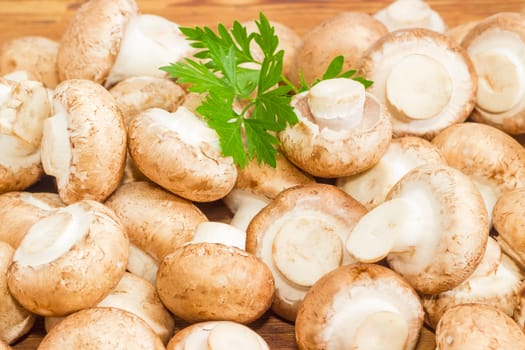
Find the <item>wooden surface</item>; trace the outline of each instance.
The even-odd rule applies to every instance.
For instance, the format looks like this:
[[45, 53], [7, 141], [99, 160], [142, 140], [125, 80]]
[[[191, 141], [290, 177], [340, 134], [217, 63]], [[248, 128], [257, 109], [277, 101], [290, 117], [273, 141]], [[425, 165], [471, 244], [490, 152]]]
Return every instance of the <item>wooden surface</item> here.
[[[182, 25], [206, 25], [214, 27], [218, 21], [228, 25], [234, 20], [246, 21], [256, 18], [260, 10], [270, 19], [288, 25], [302, 35], [322, 20], [342, 11], [359, 11], [371, 14], [388, 4], [388, 1], [369, 1], [343, 0], [321, 1], [305, 0], [301, 1], [287, 0], [283, 1], [277, 0], [218, 0], [188, 1], [180, 0], [162, 1], [145, 0], [137, 2], [143, 13], [152, 13], [162, 15], [173, 21]], [[70, 18], [82, 1], [0, 0], [0, 44], [7, 38], [24, 35], [41, 35], [58, 40]], [[449, 27], [473, 20], [477, 20], [500, 11], [521, 11], [525, 4], [525, 0], [436, 0], [427, 2], [441, 14]], [[273, 349], [295, 349], [293, 325], [283, 321], [269, 313], [251, 326], [266, 339]], [[14, 349], [36, 349], [44, 333], [41, 318], [30, 334], [14, 345]], [[229, 213], [223, 208], [214, 203], [201, 206], [211, 219], [224, 219]], [[419, 349], [424, 350], [434, 349], [433, 335], [425, 330]], [[184, 323], [179, 323], [178, 328], [183, 327]]]

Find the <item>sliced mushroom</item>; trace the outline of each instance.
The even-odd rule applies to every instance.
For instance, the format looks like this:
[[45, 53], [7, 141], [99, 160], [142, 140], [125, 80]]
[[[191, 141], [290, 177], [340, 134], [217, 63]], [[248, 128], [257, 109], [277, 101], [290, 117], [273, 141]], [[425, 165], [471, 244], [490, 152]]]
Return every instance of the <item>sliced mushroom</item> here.
[[300, 350], [329, 349], [337, 350], [350, 349], [360, 349], [375, 350], [384, 349], [407, 350], [415, 348], [423, 323], [423, 309], [418, 296], [411, 286], [395, 272], [383, 266], [370, 264], [353, 264], [340, 267], [327, 274], [314, 284], [305, 297], [299, 309], [295, 325], [295, 333], [298, 346]]
[[474, 108], [477, 84], [477, 78], [472, 63], [464, 49], [444, 34], [425, 29], [416, 28], [399, 30], [386, 35], [372, 45], [363, 56], [359, 65], [359, 70], [366, 78], [375, 82], [367, 91], [377, 97], [381, 103], [386, 105], [390, 113], [393, 129], [393, 133], [396, 137], [409, 135], [418, 136], [430, 139], [443, 129], [453, 124], [465, 121]]
[[345, 58], [343, 70], [355, 69], [358, 61], [364, 52], [377, 40], [388, 32], [387, 28], [379, 21], [366, 13], [356, 12], [343, 12], [324, 20], [306, 33], [303, 37], [303, 43], [297, 50], [294, 64], [291, 68], [291, 81], [299, 86], [301, 74], [307, 83], [312, 83], [317, 79], [321, 79], [329, 64], [334, 57], [341, 55]]
[[282, 317], [291, 321], [295, 319], [298, 307], [308, 289], [324, 274], [340, 266], [354, 261], [345, 253], [343, 245], [350, 230], [365, 213], [366, 209], [349, 195], [334, 186], [325, 184], [311, 184], [291, 188], [283, 191], [254, 217], [247, 229], [247, 251], [257, 256], [265, 262], [271, 270], [275, 280], [275, 296], [272, 307], [273, 311]]
[[[0, 295], [2, 296], [0, 299], [0, 342], [4, 341], [9, 344], [13, 343], [21, 337], [30, 331], [36, 319], [36, 315], [23, 308], [11, 294], [8, 288], [6, 277], [9, 264], [11, 263], [14, 252], [14, 249], [6, 243], [0, 241]], [[0, 349], [2, 348], [0, 344]]]
[[69, 204], [82, 199], [90, 199], [100, 201], [104, 200], [117, 188], [123, 175], [126, 153], [126, 133], [122, 116], [114, 99], [108, 91], [98, 84], [88, 80], [68, 80], [62, 82], [56, 87], [53, 100], [55, 114], [45, 121], [41, 150], [42, 163], [46, 174], [56, 177], [56, 183], [60, 197], [65, 203]]
[[386, 200], [363, 216], [352, 230], [346, 242], [346, 249], [356, 259], [362, 262], [377, 262], [385, 258], [392, 269], [400, 274], [418, 291], [425, 294], [436, 294], [456, 287], [471, 275], [482, 259], [489, 233], [488, 217], [481, 195], [471, 180], [457, 169], [444, 165], [422, 165], [412, 170], [396, 183], [387, 196]]
[[179, 107], [176, 112], [172, 113], [156, 108], [147, 110], [133, 119], [128, 128], [129, 146], [129, 152], [139, 170], [151, 180], [173, 193], [190, 200], [200, 202], [210, 202], [224, 197], [234, 186], [237, 176], [237, 170], [231, 157], [224, 157], [220, 151], [218, 136], [202, 119], [184, 107]]
[[140, 317], [121, 309], [108, 307], [94, 307], [75, 312], [67, 317], [47, 334], [39, 345], [39, 350], [68, 349], [73, 349], [79, 346], [85, 349], [111, 350], [120, 349], [155, 350], [161, 350], [165, 349], [161, 339]]
[[525, 349], [525, 335], [517, 324], [507, 314], [495, 307], [483, 304], [462, 304], [450, 308], [443, 316], [438, 324], [436, 331], [436, 337], [437, 349], [444, 350], [480, 349], [489, 349], [508, 350]]
[[103, 204], [90, 200], [84, 200], [63, 208], [56, 209], [53, 213], [39, 220], [33, 224], [16, 250], [8, 270], [7, 283], [12, 294], [23, 307], [37, 314], [45, 316], [61, 316], [94, 305], [106, 296], [118, 283], [125, 271], [129, 244], [124, 229], [113, 212]]
[[409, 136], [393, 139], [390, 143], [386, 152], [381, 158], [379, 162], [371, 168], [361, 173], [347, 177], [337, 178], [336, 185], [351, 195], [361, 203], [369, 210], [383, 202], [391, 188], [408, 172], [418, 166], [425, 164], [445, 164], [445, 160], [436, 147], [428, 141], [422, 138]]
[[498, 128], [510, 134], [520, 134], [525, 132], [525, 57], [522, 53], [525, 49], [525, 16], [518, 13], [502, 12], [486, 18], [473, 27], [464, 38], [461, 44], [466, 50], [472, 59], [478, 78], [478, 87], [476, 108], [471, 118], [475, 121], [485, 123]]
[[41, 82], [45, 87], [53, 89], [58, 85], [59, 81], [57, 65], [57, 57], [59, 45], [57, 41], [41, 36], [24, 36], [14, 38], [4, 43], [0, 51], [0, 75], [3, 75], [19, 71], [23, 71], [27, 72], [31, 80], [35, 80]]
[[244, 325], [229, 321], [211, 321], [197, 323], [186, 327], [179, 331], [170, 341], [167, 346], [167, 350], [200, 350], [204, 349], [209, 350], [222, 350], [239, 349], [262, 350], [269, 350], [269, 346], [263, 338], [252, 329]]
[[374, 14], [374, 17], [386, 26], [390, 32], [400, 29], [413, 28], [425, 28], [437, 32], [444, 33], [447, 27], [443, 19], [438, 12], [434, 10], [424, 0], [396, 0]]
[[332, 178], [352, 175], [364, 171], [377, 163], [385, 152], [391, 139], [392, 128], [386, 108], [373, 96], [365, 92], [363, 85], [351, 79], [337, 78], [323, 81], [313, 86], [310, 90], [294, 96], [292, 100], [292, 104], [299, 119], [298, 123], [286, 129], [278, 134], [283, 154], [299, 168], [314, 176]]

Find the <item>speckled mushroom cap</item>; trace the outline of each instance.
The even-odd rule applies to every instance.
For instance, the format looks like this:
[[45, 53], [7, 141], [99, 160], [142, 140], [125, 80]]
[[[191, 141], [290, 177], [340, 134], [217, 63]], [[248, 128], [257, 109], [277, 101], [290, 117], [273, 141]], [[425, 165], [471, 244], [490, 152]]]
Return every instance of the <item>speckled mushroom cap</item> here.
[[436, 329], [436, 339], [437, 349], [442, 350], [485, 349], [511, 350], [525, 349], [525, 335], [515, 321], [502, 311], [492, 306], [481, 304], [462, 304], [450, 308], [442, 317]]
[[446, 30], [446, 25], [439, 13], [431, 8], [425, 0], [395, 0], [385, 7], [376, 12], [373, 16], [387, 27], [389, 31], [394, 31], [399, 29], [414, 28], [424, 28], [442, 33]]
[[57, 57], [59, 45], [57, 41], [41, 36], [24, 36], [17, 37], [3, 43], [0, 49], [0, 75], [4, 75], [18, 71], [25, 71], [30, 75], [31, 79], [41, 82], [45, 86], [52, 89], [59, 83], [57, 63]]
[[423, 137], [429, 139], [448, 126], [465, 121], [474, 108], [477, 85], [477, 78], [472, 63], [465, 50], [453, 40], [444, 34], [421, 28], [396, 30], [377, 40], [363, 55], [358, 66], [359, 73], [375, 83], [367, 90], [387, 106], [392, 123], [394, 137], [410, 135]]
[[[8, 267], [11, 262], [14, 253], [14, 249], [9, 244], [0, 241], [0, 294], [3, 298], [0, 298], [0, 341], [4, 341], [11, 344], [30, 331], [36, 319], [36, 315], [23, 308], [10, 293], [7, 285], [6, 276]], [[0, 349], [2, 349], [1, 344]]]
[[344, 56], [345, 60], [343, 67], [343, 71], [355, 69], [358, 61], [365, 50], [377, 40], [388, 32], [387, 28], [379, 21], [366, 13], [356, 12], [342, 12], [323, 21], [308, 31], [303, 37], [303, 43], [297, 50], [294, 63], [291, 68], [290, 79], [294, 84], [299, 85], [301, 72], [306, 82], [310, 83], [322, 77], [332, 59], [339, 55]]
[[82, 310], [69, 315], [46, 335], [38, 347], [39, 350], [68, 349], [80, 348], [88, 350], [125, 350], [129, 349], [146, 350], [161, 350], [165, 348], [160, 338], [141, 318], [131, 313], [117, 308], [103, 307], [95, 307]]
[[425, 310], [427, 323], [433, 328], [435, 328], [439, 320], [447, 309], [456, 305], [468, 303], [481, 303], [491, 305], [498, 308], [512, 317], [518, 303], [518, 297], [521, 284], [524, 277], [519, 268], [508, 256], [502, 253], [499, 245], [493, 238], [489, 237], [485, 253], [481, 262], [470, 277], [460, 285], [448, 291], [434, 295], [422, 295], [422, 300]]
[[37, 193], [23, 192], [10, 192], [0, 195], [0, 229], [0, 241], [4, 241], [16, 249], [25, 235], [28, 229], [38, 220], [50, 214], [53, 210], [64, 206], [58, 195], [54, 193], [36, 192]]
[[351, 195], [366, 207], [370, 209], [378, 205], [383, 202], [387, 194], [397, 181], [398, 181], [407, 173], [415, 167], [425, 164], [444, 164], [446, 163], [438, 148], [425, 139], [413, 136], [407, 136], [393, 139], [389, 145], [387, 150], [378, 163], [366, 171], [352, 176], [337, 178], [336, 185]]
[[45, 316], [61, 316], [96, 304], [115, 288], [125, 271], [128, 254], [129, 243], [123, 227], [116, 216], [109, 208], [98, 202], [90, 200], [84, 200], [60, 209], [33, 224], [16, 250], [8, 270], [7, 281], [11, 293], [23, 307], [37, 314]]
[[288, 320], [294, 321], [300, 303], [311, 285], [324, 274], [337, 267], [354, 261], [345, 253], [343, 246], [347, 235], [360, 218], [366, 213], [366, 209], [350, 196], [333, 185], [321, 184], [310, 184], [290, 188], [283, 191], [254, 217], [247, 228], [247, 236], [246, 249], [260, 258], [268, 265], [274, 277], [276, 290], [272, 308], [274, 312]]
[[159, 263], [167, 255], [185, 243], [190, 241], [198, 224], [208, 220], [204, 213], [193, 203], [164, 190], [156, 185], [148, 182], [132, 182], [120, 186], [105, 203], [108, 207], [112, 209], [119, 218], [123, 225], [131, 243], [151, 256]]
[[458, 169], [469, 176], [476, 184], [483, 196], [491, 220], [492, 216], [492, 209], [496, 201], [504, 192], [525, 186], [525, 151], [520, 143], [497, 128], [477, 123], [463, 123], [446, 128], [431, 141], [437, 146], [449, 165]]
[[193, 324], [182, 329], [173, 336], [167, 346], [167, 350], [199, 350], [201, 344], [206, 344], [210, 350], [225, 350], [235, 348], [239, 349], [262, 350], [269, 350], [269, 346], [266, 342], [260, 335], [250, 328], [241, 324], [229, 321], [210, 321], [206, 322], [201, 322]]
[[164, 110], [156, 108], [147, 110], [134, 118], [128, 127], [128, 143], [129, 153], [140, 171], [151, 180], [171, 192], [184, 198], [198, 202], [210, 202], [224, 197], [234, 186], [237, 176], [237, 169], [231, 157], [224, 157], [220, 152], [217, 134], [204, 121], [184, 107], [179, 107], [175, 113], [170, 113]]
[[117, 188], [123, 175], [126, 153], [126, 132], [122, 116], [114, 99], [109, 92], [100, 85], [88, 80], [73, 79], [61, 82], [55, 89], [53, 100], [55, 114], [45, 121], [41, 151], [42, 163], [46, 173], [55, 177], [58, 191], [61, 199], [68, 204], [84, 199], [90, 199], [100, 201], [104, 200]]
[[494, 126], [510, 134], [520, 134], [525, 132], [525, 58], [523, 54], [525, 47], [525, 16], [519, 13], [501, 12], [482, 20], [467, 33], [461, 44], [466, 50], [471, 58], [478, 76], [478, 86], [476, 107], [472, 116], [472, 120]]
[[76, 10], [68, 26], [61, 37], [57, 60], [58, 69], [60, 80], [79, 79], [87, 79], [99, 83], [103, 83], [110, 71], [115, 61], [120, 48], [120, 43], [124, 34], [125, 28], [130, 18], [138, 14], [138, 8], [135, 0], [93, 0], [84, 3]]
[[159, 267], [157, 278], [157, 289], [160, 297], [165, 306], [176, 316], [190, 322], [195, 322], [215, 320], [228, 320], [241, 323], [250, 323], [262, 316], [271, 305], [274, 292], [274, 281], [270, 269], [258, 258], [238, 248], [232, 247], [217, 243], [204, 243], [187, 244], [179, 248], [164, 258]]
[[[366, 341], [377, 341], [375, 349], [383, 349], [387, 348], [408, 350], [415, 348], [423, 323], [423, 309], [418, 296], [411, 286], [395, 272], [383, 266], [371, 264], [352, 264], [339, 267], [321, 278], [306, 295], [299, 309], [295, 325], [295, 334], [299, 350], [330, 349], [338, 350], [355, 348], [372, 349]], [[376, 346], [381, 343], [383, 347]]]

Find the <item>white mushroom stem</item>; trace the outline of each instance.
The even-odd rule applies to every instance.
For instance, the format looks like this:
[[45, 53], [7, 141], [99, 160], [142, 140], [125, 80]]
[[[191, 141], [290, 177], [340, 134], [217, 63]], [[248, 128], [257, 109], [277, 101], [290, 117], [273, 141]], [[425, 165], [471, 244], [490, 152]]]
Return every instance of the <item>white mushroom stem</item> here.
[[129, 250], [129, 254], [127, 266], [127, 270], [132, 273], [141, 277], [155, 285], [156, 281], [156, 277], [159, 263], [155, 259], [145, 252], [130, 242]]
[[177, 24], [159, 16], [148, 14], [144, 14], [132, 18], [127, 25], [117, 58], [106, 80], [106, 86], [110, 86], [121, 80], [133, 76], [147, 76], [162, 77], [165, 73], [158, 68], [172, 63], [178, 61], [190, 52], [191, 48], [188, 42], [181, 33]]
[[223, 200], [227, 206], [234, 215], [229, 224], [241, 230], [246, 231], [247, 227], [254, 216], [270, 202], [268, 198], [254, 194], [251, 192], [237, 189], [233, 189]]
[[[18, 81], [18, 82], [22, 81], [29, 80], [32, 78], [28, 72], [24, 70], [17, 70], [4, 75], [3, 78], [14, 81]], [[1, 96], [0, 98], [0, 105], [1, 103]]]
[[494, 206], [496, 202], [501, 195], [501, 191], [499, 190], [497, 185], [491, 182], [491, 180], [485, 179], [480, 177], [472, 176], [471, 177], [472, 180], [481, 194], [487, 210], [490, 225], [492, 225], [492, 214]]
[[399, 114], [403, 118], [407, 118], [416, 120], [432, 118], [440, 113], [449, 102], [452, 95], [452, 83], [450, 75], [442, 63], [429, 56], [420, 54], [412, 54], [406, 56], [394, 65], [388, 76], [386, 83], [386, 95], [387, 101]]
[[373, 313], [365, 318], [356, 331], [354, 343], [352, 349], [361, 350], [380, 350], [384, 349], [395, 350], [404, 350], [409, 333], [409, 328], [406, 319], [396, 312], [381, 311]]
[[322, 81], [312, 87], [309, 91], [307, 97], [310, 110], [320, 128], [328, 128], [334, 130], [347, 130], [355, 127], [362, 121], [366, 96], [365, 90], [362, 84], [351, 79], [339, 78]]
[[208, 349], [213, 350], [247, 349], [257, 349], [261, 348], [259, 340], [255, 333], [245, 326], [231, 322], [226, 323], [221, 323], [214, 327], [208, 337]]
[[218, 222], [202, 222], [196, 227], [193, 238], [189, 243], [198, 243], [203, 242], [214, 243], [218, 243], [239, 248], [240, 249], [245, 250], [246, 244], [246, 232], [229, 224]]
[[387, 20], [391, 25], [387, 27], [401, 28], [418, 27], [428, 27], [430, 19], [432, 15], [432, 11], [428, 4], [421, 0], [396, 0], [386, 10]]

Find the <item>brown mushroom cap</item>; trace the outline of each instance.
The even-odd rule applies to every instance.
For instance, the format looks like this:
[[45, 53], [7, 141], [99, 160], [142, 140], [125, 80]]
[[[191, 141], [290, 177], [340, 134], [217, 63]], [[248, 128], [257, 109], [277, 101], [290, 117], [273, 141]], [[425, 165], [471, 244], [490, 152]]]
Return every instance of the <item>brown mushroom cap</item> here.
[[272, 307], [273, 311], [287, 319], [293, 321], [300, 303], [310, 286], [325, 273], [343, 264], [347, 264], [353, 261], [343, 249], [344, 240], [352, 228], [367, 210], [349, 195], [334, 186], [325, 184], [310, 184], [290, 188], [283, 191], [254, 217], [247, 228], [246, 250], [262, 259], [271, 270], [275, 280], [275, 296]]
[[126, 25], [131, 17], [136, 16], [138, 12], [137, 3], [133, 0], [94, 0], [82, 4], [76, 11], [61, 38], [57, 59], [60, 81], [71, 79], [87, 79], [99, 83], [103, 83], [115, 61], [120, 47], [120, 43], [124, 33]]
[[46, 335], [39, 346], [39, 350], [66, 349], [74, 349], [78, 348], [87, 349], [110, 350], [120, 349], [161, 350], [165, 349], [161, 339], [141, 318], [131, 313], [117, 308], [103, 307], [95, 307], [82, 310], [69, 315]]
[[[295, 325], [295, 333], [298, 346], [300, 350], [313, 349], [350, 349], [357, 341], [370, 340], [376, 340], [384, 347], [373, 347], [373, 349], [382, 349], [389, 348], [386, 344], [393, 348], [407, 350], [415, 348], [423, 322], [423, 309], [418, 296], [411, 286], [395, 272], [383, 266], [370, 264], [352, 264], [339, 267], [321, 278], [307, 293], [299, 309]], [[401, 334], [393, 334], [398, 330], [395, 326], [404, 324], [405, 331], [404, 340]], [[393, 321], [385, 316], [394, 316]], [[402, 347], [396, 347], [392, 344], [398, 344]]]
[[477, 77], [472, 64], [465, 50], [446, 35], [422, 28], [396, 30], [378, 40], [364, 53], [359, 65], [360, 73], [375, 83], [367, 90], [387, 106], [392, 121], [393, 133], [395, 137], [410, 135], [423, 137], [429, 139], [448, 126], [465, 121], [474, 108], [477, 84]]
[[0, 350], [12, 350], [12, 348], [7, 344], [9, 343], [7, 343], [0, 339]]
[[[10, 344], [14, 342], [22, 336], [29, 332], [33, 325], [36, 319], [36, 316], [22, 307], [10, 293], [8, 287], [6, 277], [8, 267], [11, 262], [14, 253], [14, 249], [6, 243], [0, 241], [0, 329], [0, 341], [4, 341]], [[0, 344], [0, 349], [2, 348]]]
[[339, 55], [344, 56], [345, 60], [343, 67], [343, 71], [356, 68], [359, 59], [365, 50], [382, 36], [388, 33], [387, 28], [379, 21], [366, 13], [354, 12], [343, 12], [327, 19], [317, 25], [308, 32], [303, 38], [303, 43], [297, 50], [294, 63], [291, 68], [290, 79], [294, 84], [299, 85], [300, 81], [299, 76], [300, 72], [304, 77], [306, 82], [311, 83], [317, 79], [321, 78], [333, 58]]
[[0, 50], [0, 75], [4, 75], [18, 71], [25, 71], [30, 75], [32, 80], [36, 80], [42, 83], [48, 88], [55, 88], [59, 82], [57, 64], [57, 58], [59, 43], [46, 37], [38, 36], [23, 36], [14, 38], [4, 43]]
[[440, 320], [436, 329], [436, 341], [438, 349], [443, 350], [484, 349], [512, 350], [525, 349], [525, 335], [513, 319], [502, 311], [492, 306], [481, 304], [462, 304], [450, 308], [443, 316]]
[[525, 58], [522, 53], [525, 48], [525, 16], [519, 13], [501, 12], [483, 19], [473, 27], [463, 39], [461, 45], [465, 48], [472, 60], [478, 76], [478, 86], [476, 107], [471, 117], [475, 121], [489, 124], [510, 134], [520, 134], [525, 132]]
[[55, 89], [54, 98], [55, 115], [45, 122], [41, 153], [43, 166], [46, 173], [55, 177], [59, 194], [62, 200], [68, 204], [84, 199], [90, 199], [100, 201], [104, 200], [117, 188], [123, 175], [126, 153], [126, 133], [122, 116], [114, 99], [109, 92], [100, 85], [88, 80], [67, 80], [59, 84]]
[[213, 320], [228, 320], [243, 323], [249, 323], [261, 317], [271, 304], [274, 292], [274, 281], [270, 270], [263, 262], [253, 255], [237, 248], [215, 243], [192, 243], [179, 248], [164, 258], [159, 267], [157, 278], [157, 289], [160, 297], [166, 307], [175, 315], [189, 322], [193, 322]]
[[94, 305], [106, 296], [118, 283], [125, 271], [128, 254], [129, 243], [124, 230], [114, 213], [104, 205], [91, 200], [84, 200], [60, 209], [36, 222], [29, 230], [15, 252], [13, 260], [9, 267], [7, 280], [10, 291], [23, 307], [39, 315], [50, 316], [61, 316]]

